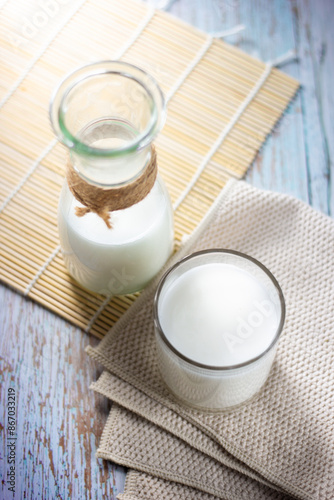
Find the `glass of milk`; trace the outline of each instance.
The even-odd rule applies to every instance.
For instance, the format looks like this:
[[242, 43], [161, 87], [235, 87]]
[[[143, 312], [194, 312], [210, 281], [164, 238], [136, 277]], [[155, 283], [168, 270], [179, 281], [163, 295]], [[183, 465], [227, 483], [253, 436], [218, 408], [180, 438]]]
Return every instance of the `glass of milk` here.
[[195, 253], [185, 258], [169, 269], [159, 283], [154, 302], [154, 318], [159, 370], [164, 381], [176, 399], [193, 407], [208, 410], [221, 410], [233, 408], [249, 400], [259, 391], [266, 381], [273, 363], [278, 340], [283, 328], [285, 317], [285, 303], [281, 289], [276, 279], [266, 267], [250, 256], [232, 250], [214, 249]]
[[[165, 119], [165, 103], [160, 87], [150, 75], [133, 65], [118, 61], [104, 61], [82, 67], [67, 76], [56, 89], [52, 98], [50, 108], [51, 123], [58, 138], [69, 150], [69, 159], [78, 175], [87, 183], [102, 189], [120, 188], [131, 184], [143, 173], [150, 160], [152, 141], [163, 126]], [[110, 212], [111, 229], [107, 227], [106, 222], [93, 211], [81, 217], [76, 216], [76, 207], [84, 207], [73, 195], [65, 180], [59, 203], [58, 216], [59, 236], [65, 263], [71, 275], [84, 287], [92, 291], [107, 295], [120, 295], [135, 292], [144, 288], [163, 266], [172, 252], [174, 234], [172, 205], [165, 185], [158, 172], [155, 183], [145, 198], [127, 208]]]

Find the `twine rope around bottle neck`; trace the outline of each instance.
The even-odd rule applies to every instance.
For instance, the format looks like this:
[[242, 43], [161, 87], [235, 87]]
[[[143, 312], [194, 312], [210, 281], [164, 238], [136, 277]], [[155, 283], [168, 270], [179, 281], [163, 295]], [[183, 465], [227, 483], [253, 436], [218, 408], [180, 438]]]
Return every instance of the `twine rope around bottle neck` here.
[[110, 213], [114, 211], [129, 208], [144, 199], [150, 192], [155, 182], [157, 174], [157, 157], [155, 147], [151, 146], [150, 158], [143, 171], [134, 181], [123, 186], [108, 189], [104, 189], [88, 183], [82, 178], [74, 168], [69, 159], [67, 163], [66, 176], [68, 185], [70, 190], [74, 196], [84, 207], [76, 207], [75, 212], [78, 217], [82, 217], [88, 213], [93, 212], [103, 219], [109, 229], [113, 228], [110, 219]]

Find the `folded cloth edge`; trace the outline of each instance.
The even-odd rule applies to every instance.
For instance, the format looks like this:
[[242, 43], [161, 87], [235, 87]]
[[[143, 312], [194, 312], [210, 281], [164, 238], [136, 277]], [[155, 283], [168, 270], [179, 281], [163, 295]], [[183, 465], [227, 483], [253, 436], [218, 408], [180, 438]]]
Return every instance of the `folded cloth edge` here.
[[[120, 398], [111, 397], [106, 390], [104, 390], [101, 386], [100, 380], [107, 375], [111, 375], [118, 378], [117, 375], [111, 374], [106, 369], [97, 381], [91, 384], [89, 388], [108, 398], [113, 402], [121, 406], [160, 427], [168, 432], [170, 432], [174, 435], [202, 453], [208, 455], [219, 462], [223, 465], [249, 477], [281, 493], [285, 493], [285, 490], [265, 479], [261, 475], [233, 456], [230, 460], [224, 460], [215, 453], [209, 453], [207, 449], [203, 449], [195, 440], [193, 441], [186, 439], [174, 429], [173, 430], [154, 418], [151, 413], [144, 413], [134, 406], [129, 404]], [[146, 398], [153, 399], [144, 393], [143, 394]], [[134, 387], [135, 391], [143, 392], [138, 389]], [[237, 462], [233, 464], [233, 458]], [[175, 411], [169, 408], [168, 408], [169, 411]], [[209, 439], [212, 439], [208, 436]]]
[[112, 432], [117, 423], [117, 419], [122, 409], [115, 403], [112, 407], [109, 414], [105, 428], [102, 434], [101, 441], [96, 453], [96, 457], [114, 461], [119, 464], [136, 470], [140, 470], [154, 476], [154, 475], [168, 481], [176, 482], [199, 490], [220, 498], [224, 498], [219, 490], [214, 487], [208, 487], [204, 490], [200, 482], [192, 482], [188, 480], [181, 475], [172, 472], [168, 474], [162, 469], [157, 467], [153, 468], [142, 464], [140, 464], [140, 469], [138, 467], [138, 462], [129, 459], [125, 459], [116, 453], [109, 452], [105, 453], [100, 447], [106, 446], [109, 440], [110, 433]]

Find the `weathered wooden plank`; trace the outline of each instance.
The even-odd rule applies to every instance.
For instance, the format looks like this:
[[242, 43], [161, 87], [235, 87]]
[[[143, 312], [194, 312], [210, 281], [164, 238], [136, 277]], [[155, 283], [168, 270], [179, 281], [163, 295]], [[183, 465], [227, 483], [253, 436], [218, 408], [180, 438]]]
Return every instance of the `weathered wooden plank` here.
[[309, 202], [316, 208], [330, 215], [332, 204], [332, 188], [330, 178], [333, 174], [333, 165], [331, 161], [333, 154], [333, 145], [329, 134], [333, 132], [333, 126], [329, 117], [329, 99], [325, 105], [324, 98], [324, 92], [329, 98], [329, 91], [332, 87], [331, 76], [333, 76], [333, 44], [334, 40], [332, 27], [332, 21], [334, 17], [334, 4], [325, 0], [315, 3], [308, 0], [296, 0], [293, 5], [295, 39], [300, 59], [298, 67], [302, 86], [300, 99], [303, 117], [305, 156], [308, 178], [308, 186]]
[[[13, 497], [3, 482], [0, 488], [0, 498], [57, 499], [115, 499], [118, 492], [122, 491], [124, 482], [124, 469], [107, 462], [96, 459], [95, 454], [101, 433], [110, 408], [109, 402], [89, 389], [89, 384], [101, 373], [84, 351], [86, 345], [97, 341], [40, 306], [1, 285], [0, 290], [0, 383], [1, 401], [0, 416], [2, 445], [8, 444], [8, 432], [7, 392], [9, 387], [15, 389], [17, 434], [16, 447], [16, 493]], [[1, 446], [0, 475], [4, 480], [4, 468], [8, 455], [6, 449]]]
[[313, 22], [310, 25], [313, 35], [315, 51], [318, 55], [317, 90], [319, 104], [320, 116], [320, 120], [323, 133], [323, 147], [325, 160], [327, 164], [329, 176], [328, 183], [328, 204], [330, 208], [330, 213], [333, 217], [334, 211], [334, 122], [333, 118], [334, 100], [333, 88], [334, 74], [334, 35], [332, 27], [334, 16], [334, 6], [333, 2], [326, 0], [320, 0], [320, 7], [311, 2]]
[[[300, 94], [298, 94], [273, 133], [268, 139], [255, 161], [253, 168], [248, 171], [247, 180], [256, 186], [288, 193], [308, 202], [308, 186], [307, 171], [305, 163], [303, 118], [301, 110]], [[266, 61], [271, 60], [291, 49], [296, 49], [294, 34], [293, 15], [288, 1], [279, 1], [273, 2], [269, 5], [264, 1], [259, 4], [243, 4], [245, 9], [242, 20], [251, 31], [254, 44], [250, 52]], [[285, 72], [298, 79], [299, 75], [298, 63], [294, 62], [288, 64], [283, 68]]]

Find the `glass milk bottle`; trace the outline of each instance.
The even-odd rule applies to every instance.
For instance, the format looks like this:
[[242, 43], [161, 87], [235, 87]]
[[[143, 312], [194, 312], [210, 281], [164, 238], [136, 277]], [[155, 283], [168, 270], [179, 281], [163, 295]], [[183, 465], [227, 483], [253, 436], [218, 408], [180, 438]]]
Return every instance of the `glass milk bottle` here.
[[51, 123], [58, 138], [69, 150], [66, 178], [60, 197], [58, 212], [59, 236], [65, 263], [71, 275], [84, 287], [94, 292], [107, 295], [120, 295], [139, 291], [158, 273], [172, 252], [174, 231], [173, 222], [173, 212], [168, 192], [162, 179], [157, 172], [156, 154], [152, 141], [163, 125], [165, 118], [165, 102], [160, 89], [155, 80], [142, 70], [132, 65], [117, 61], [105, 61], [82, 67], [65, 78], [57, 88], [51, 101], [50, 110]]

